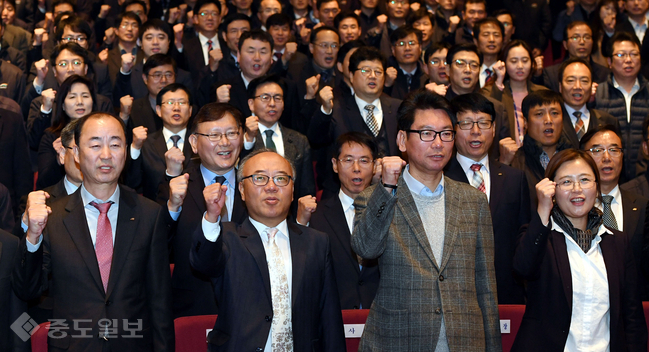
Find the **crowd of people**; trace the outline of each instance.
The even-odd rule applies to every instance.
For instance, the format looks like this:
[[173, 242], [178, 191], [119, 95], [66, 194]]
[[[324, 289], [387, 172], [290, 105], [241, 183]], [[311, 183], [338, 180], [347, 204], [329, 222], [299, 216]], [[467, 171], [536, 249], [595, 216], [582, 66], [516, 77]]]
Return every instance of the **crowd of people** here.
[[174, 351], [174, 318], [219, 314], [207, 340], [210, 351], [345, 351], [341, 309], [369, 309], [360, 351], [501, 351], [498, 304], [526, 304], [526, 309], [513, 351], [647, 351], [647, 329], [641, 303], [649, 298], [649, 225], [645, 225], [649, 196], [649, 64], [649, 0], [274, 0], [0, 0], [0, 351], [28, 351], [27, 340], [13, 329], [26, 313], [32, 325], [50, 320], [49, 350]]

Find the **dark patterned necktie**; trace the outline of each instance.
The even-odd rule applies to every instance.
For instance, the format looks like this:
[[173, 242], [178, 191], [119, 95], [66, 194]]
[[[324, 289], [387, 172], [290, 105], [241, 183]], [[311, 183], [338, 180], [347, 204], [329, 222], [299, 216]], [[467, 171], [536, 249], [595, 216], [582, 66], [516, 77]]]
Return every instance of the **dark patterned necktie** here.
[[581, 118], [582, 117], [582, 113], [580, 111], [576, 111], [572, 114], [576, 117], [575, 130], [576, 134], [579, 140], [581, 140], [581, 139], [585, 133], [584, 122]]
[[619, 230], [617, 222], [614, 214], [611, 208], [611, 204], [614, 198], [613, 196], [607, 195], [603, 195], [603, 221], [604, 225], [610, 228], [614, 229]]
[[[229, 221], [227, 207], [226, 203], [225, 202], [223, 208], [222, 206], [220, 217], [221, 215], [221, 222]], [[219, 176], [217, 175], [214, 179], [213, 183], [217, 183], [221, 185], [225, 185], [226, 179], [224, 176]]]
[[379, 128], [373, 112], [375, 108], [375, 106], [371, 104], [368, 104], [363, 108], [367, 111], [368, 115], [367, 113], [366, 123], [369, 128], [375, 137], [378, 136], [379, 130]]
[[181, 137], [178, 135], [173, 135], [169, 138], [172, 140], [173, 146], [173, 147], [178, 148], [178, 143]]

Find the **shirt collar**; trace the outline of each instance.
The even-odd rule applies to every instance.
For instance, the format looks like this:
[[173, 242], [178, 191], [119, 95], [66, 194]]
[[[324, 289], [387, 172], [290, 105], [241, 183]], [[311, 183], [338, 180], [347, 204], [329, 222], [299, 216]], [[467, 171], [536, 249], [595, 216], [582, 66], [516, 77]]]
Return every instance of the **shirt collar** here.
[[444, 178], [443, 174], [437, 187], [433, 193], [429, 188], [419, 181], [414, 178], [409, 172], [409, 164], [408, 164], [403, 174], [404, 181], [405, 181], [410, 191], [416, 194], [424, 196], [437, 196], [443, 193], [444, 189]]
[[[268, 237], [265, 231], [270, 227], [262, 223], [255, 220], [251, 217], [248, 218], [252, 224], [258, 232], [264, 243], [268, 242]], [[278, 225], [274, 227], [279, 230], [277, 235], [281, 235], [280, 234], [290, 240], [288, 236], [288, 230], [286, 218], [282, 221]]]
[[185, 141], [185, 139], [187, 128], [185, 128], [177, 133], [174, 133], [169, 130], [165, 127], [163, 127], [162, 132], [164, 139], [165, 143], [169, 141], [169, 140], [173, 135], [177, 135], [180, 136], [182, 141]]
[[220, 46], [218, 43], [218, 32], [214, 37], [210, 38], [207, 38], [206, 36], [199, 32], [198, 35], [198, 37], [202, 46], [203, 46], [207, 45], [207, 41], [211, 39], [213, 48], [215, 47], [219, 47]]
[[[602, 225], [599, 226], [598, 234], [597, 232], [595, 239], [597, 244], [601, 241], [601, 237], [605, 234], [613, 235], [613, 233], [602, 224]], [[560, 226], [556, 223], [552, 217], [550, 218], [551, 222], [551, 226], [552, 225], [551, 229], [563, 234], [567, 237], [572, 238], [563, 231]]]
[[[639, 81], [637, 77], [632, 88], [632, 91], [626, 93], [630, 93], [634, 91], [639, 90], [640, 86], [639, 85]], [[613, 75], [612, 80], [613, 86], [617, 89], [618, 89], [622, 88], [624, 90], [619, 84], [615, 79], [615, 78]]]
[[243, 81], [246, 88], [247, 89], [250, 82], [250, 81], [247, 80], [244, 75], [242, 71], [241, 73], [241, 77]]
[[216, 176], [224, 176], [231, 187], [228, 187], [228, 189], [233, 188], [236, 184], [236, 169], [234, 168], [227, 172], [223, 175], [219, 175], [206, 168], [202, 163], [200, 166], [201, 173], [203, 177], [205, 185], [206, 186], [210, 185]]
[[79, 186], [74, 185], [68, 178], [67, 176], [68, 175], [64, 176], [64, 184], [66, 191], [67, 194], [69, 195], [77, 191], [79, 187]]
[[354, 200], [346, 194], [344, 193], [342, 189], [340, 189], [339, 194], [339, 199], [341, 203], [344, 212], [345, 212], [351, 207], [353, 206]]
[[356, 95], [354, 93], [354, 98], [361, 112], [361, 113], [366, 110], [364, 109], [366, 105], [371, 104], [375, 106], [375, 110], [374, 111], [381, 108], [380, 102], [380, 98], [377, 98], [373, 101], [371, 103], [367, 102]]
[[631, 23], [634, 29], [634, 30], [647, 25], [647, 18], [645, 15], [645, 20], [643, 23], [639, 23], [635, 21], [630, 17], [628, 17], [629, 22]]
[[409, 75], [407, 74], [414, 76], [417, 71], [418, 67], [416, 67], [413, 71], [409, 72], [405, 71], [400, 65], [399, 68], [402, 72], [405, 75]]
[[620, 199], [621, 201], [621, 193], [619, 188], [619, 184], [612, 189], [610, 193], [607, 194], [603, 194], [603, 196], [606, 195], [614, 196], [613, 203], [616, 203], [621, 204]]
[[91, 202], [95, 202], [100, 204], [112, 201], [114, 204], [118, 204], [120, 193], [120, 188], [121, 187], [117, 186], [114, 192], [107, 201], [100, 200], [93, 195], [86, 189], [84, 184], [82, 182], [80, 194], [85, 208]]
[[567, 112], [569, 117], [574, 121], [576, 121], [576, 116], [575, 118], [574, 113], [575, 111], [579, 111], [583, 114], [581, 116], [590, 117], [590, 115], [587, 107], [585, 103], [579, 110], [575, 110], [567, 104], [564, 103], [564, 106]]
[[267, 130], [271, 130], [276, 134], [278, 134], [278, 122], [269, 127], [267, 127], [262, 124], [258, 122], [258, 127], [261, 134], [262, 134]]
[[456, 158], [458, 162], [465, 171], [470, 169], [473, 164], [480, 163], [487, 172], [487, 173], [491, 173], [490, 172], [489, 168], [488, 155], [484, 156], [481, 160], [477, 162], [465, 156], [458, 153], [457, 152], [456, 157]]

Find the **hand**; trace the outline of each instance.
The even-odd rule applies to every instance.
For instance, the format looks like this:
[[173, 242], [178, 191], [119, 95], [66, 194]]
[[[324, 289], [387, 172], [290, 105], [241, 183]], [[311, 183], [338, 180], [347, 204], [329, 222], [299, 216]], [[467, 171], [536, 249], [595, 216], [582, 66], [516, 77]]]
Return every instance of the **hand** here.
[[168, 12], [168, 22], [169, 24], [173, 24], [177, 22], [181, 15], [181, 11], [179, 7], [172, 7], [174, 8], [170, 8]]
[[309, 78], [305, 81], [307, 91], [305, 96], [305, 100], [310, 100], [315, 98], [317, 91], [318, 93], [319, 86], [320, 74], [316, 75]]
[[573, 14], [575, 7], [575, 2], [574, 0], [570, 0], [566, 2], [566, 14], [567, 16], [571, 16]]
[[133, 136], [132, 147], [138, 150], [142, 148], [144, 142], [147, 138], [147, 128], [143, 126], [138, 126], [133, 129]]
[[385, 72], [386, 76], [384, 86], [387, 87], [391, 87], [394, 83], [397, 77], [397, 72], [396, 68], [392, 67], [388, 67]]
[[50, 88], [45, 90], [41, 92], [42, 100], [42, 107], [44, 111], [51, 111], [53, 107], [53, 103], [56, 97], [56, 91]]
[[514, 141], [511, 137], [507, 137], [499, 140], [499, 150], [500, 154], [499, 161], [504, 164], [505, 164], [510, 166], [519, 147], [516, 141]]
[[448, 87], [447, 85], [439, 84], [439, 85], [433, 82], [432, 82], [425, 85], [425, 88], [430, 91], [435, 93], [441, 96], [445, 96], [447, 91]]
[[506, 73], [506, 67], [504, 62], [499, 60], [492, 66], [492, 68], [496, 75], [496, 80], [495, 84], [500, 87], [503, 85], [504, 80]]
[[302, 27], [299, 32], [301, 39], [303, 43], [308, 43], [310, 42], [310, 38], [311, 32], [312, 30], [306, 27]]
[[183, 23], [179, 23], [173, 26], [174, 38], [174, 43], [177, 49], [179, 49], [183, 48], [182, 42], [184, 33], [184, 28], [185, 24]]
[[598, 87], [598, 83], [594, 82], [592, 82], [591, 93], [590, 100], [589, 98], [589, 103], [591, 103], [595, 101], [595, 98]]
[[282, 63], [285, 67], [291, 59], [293, 57], [297, 50], [297, 43], [293, 42], [287, 42], [285, 46], [285, 51], [283, 55], [282, 56]]
[[332, 87], [328, 86], [325, 86], [320, 90], [319, 94], [324, 110], [327, 114], [331, 114], [333, 107], [333, 91]]
[[167, 170], [166, 168], [166, 173], [174, 177], [181, 174], [183, 168], [183, 164], [185, 160], [185, 157], [183, 153], [178, 147], [173, 147], [165, 152], [165, 159]]
[[216, 92], [217, 96], [217, 101], [223, 103], [228, 103], [230, 100], [230, 91], [231, 85], [227, 84], [219, 87], [218, 87]]
[[42, 59], [34, 63], [37, 74], [37, 77], [35, 78], [36, 82], [37, 85], [41, 86], [44, 84], [44, 80], [49, 70], [49, 60]]
[[209, 52], [208, 57], [209, 55], [209, 59], [210, 71], [215, 72], [218, 68], [220, 62], [223, 58], [223, 55], [221, 49], [214, 49]]
[[34, 30], [34, 36], [33, 45], [35, 46], [42, 45], [42, 42], [46, 40], [43, 39], [46, 34], [46, 29], [42, 28], [37, 28], [35, 29]]
[[551, 211], [553, 207], [553, 199], [555, 195], [556, 191], [556, 183], [552, 181], [547, 178], [544, 178], [535, 186], [537, 195], [538, 203], [537, 211], [541, 219], [542, 223], [546, 226], [548, 225]]
[[124, 74], [125, 73], [130, 73], [131, 70], [134, 65], [135, 61], [135, 58], [132, 53], [126, 53], [122, 55], [121, 56], [121, 68]]
[[380, 14], [382, 15], [377, 16], [378, 28], [380, 28], [381, 29], [377, 32], [381, 32], [384, 29], [388, 19], [388, 16], [384, 14]]
[[208, 222], [212, 223], [216, 223], [219, 218], [222, 209], [225, 204], [227, 187], [226, 185], [222, 185], [218, 183], [213, 184], [205, 187], [203, 191], [203, 195], [205, 200], [207, 212], [205, 218]]
[[536, 68], [534, 74], [534, 76], [538, 76], [542, 75], [543, 69], [543, 62], [544, 56], [536, 56], [534, 59], [536, 64]]
[[373, 177], [371, 183], [372, 184], [376, 184], [381, 181], [382, 169], [382, 158], [377, 158], [374, 163], [373, 173]]
[[355, 11], [354, 9], [354, 13], [358, 16], [360, 16], [361, 12], [361, 11], [360, 9], [356, 9]]
[[46, 12], [45, 15], [45, 21], [43, 27], [43, 28], [48, 29], [52, 28], [54, 17], [52, 12]]
[[449, 23], [448, 32], [451, 33], [455, 32], [460, 22], [460, 17], [456, 15], [454, 15], [449, 18]]
[[542, 53], [540, 49], [538, 48], [534, 48], [532, 52], [533, 57], [536, 57], [541, 55]]
[[420, 8], [420, 4], [415, 2], [414, 2], [410, 4], [410, 8], [413, 12], [418, 10]]
[[244, 137], [245, 138], [247, 142], [252, 142], [256, 136], [259, 129], [258, 122], [259, 120], [257, 116], [249, 116], [246, 120], [245, 132]]
[[116, 32], [115, 28], [111, 27], [105, 30], [104, 43], [108, 45], [112, 44], [114, 41], [116, 37]]
[[105, 64], [107, 63], [108, 55], [108, 49], [106, 48], [104, 49], [98, 53], [97, 57], [100, 61], [101, 63]]
[[44, 191], [30, 192], [28, 196], [26, 212], [23, 218], [28, 227], [27, 234], [27, 239], [30, 243], [35, 244], [38, 242], [38, 237], [42, 234], [47, 223], [48, 217], [52, 211], [50, 207], [46, 205], [46, 199], [50, 198], [50, 195]]
[[134, 99], [131, 95], [127, 95], [120, 98], [120, 115], [119, 113], [120, 118], [126, 122], [127, 122], [130, 116], [132, 106]]
[[312, 213], [316, 211], [317, 205], [316, 201], [316, 197], [310, 195], [306, 195], [298, 199], [298, 208], [296, 220], [300, 224], [305, 225], [309, 223]]
[[[388, 156], [381, 159], [382, 168], [382, 181], [384, 184], [397, 185], [399, 176], [401, 172], [402, 168], [406, 166], [406, 161], [397, 156]], [[386, 187], [386, 190], [391, 193], [392, 189]]]
[[186, 173], [182, 175], [171, 179], [169, 183], [170, 193], [169, 199], [167, 203], [168, 210], [173, 212], [177, 212], [182, 205], [186, 196], [188, 187], [189, 174]]
[[603, 26], [604, 24], [604, 29], [607, 33], [611, 33], [615, 32], [616, 20], [616, 14], [613, 13], [606, 16], [602, 20]]
[[109, 5], [103, 4], [105, 5], [101, 5], [100, 12], [98, 16], [99, 18], [103, 19], [107, 17], [109, 12], [111, 8], [111, 6]]
[[65, 151], [65, 149], [62, 144], [61, 139], [61, 137], [58, 137], [52, 144], [53, 149], [56, 151], [58, 158], [57, 156], [57, 161], [61, 166], [61, 162], [60, 161], [64, 158], [61, 158], [61, 154]]

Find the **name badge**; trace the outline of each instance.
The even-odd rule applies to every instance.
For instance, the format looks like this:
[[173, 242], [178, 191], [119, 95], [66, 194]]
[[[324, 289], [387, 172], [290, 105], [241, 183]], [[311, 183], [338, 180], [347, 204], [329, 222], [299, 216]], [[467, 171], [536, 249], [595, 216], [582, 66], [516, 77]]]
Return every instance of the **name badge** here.
[[509, 319], [501, 319], [500, 322], [500, 326], [501, 334], [507, 334], [511, 333], [511, 323]]
[[364, 328], [364, 324], [344, 324], [345, 334], [345, 338], [360, 338], [362, 335]]

